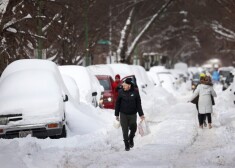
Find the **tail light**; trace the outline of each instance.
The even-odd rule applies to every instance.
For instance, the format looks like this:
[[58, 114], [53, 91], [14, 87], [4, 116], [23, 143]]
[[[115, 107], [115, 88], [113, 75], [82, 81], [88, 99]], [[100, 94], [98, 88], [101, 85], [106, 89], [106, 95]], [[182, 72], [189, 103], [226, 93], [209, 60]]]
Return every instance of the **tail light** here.
[[59, 127], [59, 124], [57, 123], [50, 123], [52, 124], [48, 124], [47, 127], [50, 128], [55, 128]]

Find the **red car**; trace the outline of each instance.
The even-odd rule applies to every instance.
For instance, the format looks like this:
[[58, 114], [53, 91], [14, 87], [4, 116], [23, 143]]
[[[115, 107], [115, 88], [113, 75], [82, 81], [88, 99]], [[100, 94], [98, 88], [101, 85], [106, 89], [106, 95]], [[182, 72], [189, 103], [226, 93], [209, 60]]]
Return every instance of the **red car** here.
[[[103, 99], [102, 97], [101, 103], [103, 108], [110, 109], [114, 109], [115, 107], [116, 100], [118, 95], [115, 93], [117, 92], [116, 89], [118, 88], [113, 88], [113, 86], [112, 84], [114, 81], [111, 76], [107, 75], [96, 75], [96, 76], [100, 83], [104, 88]], [[138, 89], [135, 76], [134, 75], [130, 75], [123, 78], [120, 83], [123, 83], [127, 78], [131, 78], [133, 82], [135, 89], [139, 90]], [[120, 88], [121, 90], [121, 86], [120, 84]]]
[[107, 75], [96, 75], [96, 76], [100, 83], [104, 88], [104, 92], [103, 96], [102, 103], [103, 108], [112, 109], [114, 109], [116, 101], [115, 91], [113, 87], [112, 88], [112, 84], [114, 81], [111, 76]]

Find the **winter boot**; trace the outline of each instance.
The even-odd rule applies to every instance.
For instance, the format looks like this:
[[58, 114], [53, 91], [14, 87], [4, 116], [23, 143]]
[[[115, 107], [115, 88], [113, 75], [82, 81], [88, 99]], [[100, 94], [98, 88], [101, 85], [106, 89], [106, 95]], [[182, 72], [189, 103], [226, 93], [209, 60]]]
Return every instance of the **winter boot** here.
[[133, 148], [134, 146], [134, 139], [133, 141], [134, 136], [132, 135], [130, 135], [129, 138], [129, 144], [130, 148]]
[[213, 128], [212, 127], [211, 123], [209, 123], [209, 129]]
[[128, 140], [124, 140], [125, 148], [126, 151], [129, 151], [130, 150], [130, 146]]

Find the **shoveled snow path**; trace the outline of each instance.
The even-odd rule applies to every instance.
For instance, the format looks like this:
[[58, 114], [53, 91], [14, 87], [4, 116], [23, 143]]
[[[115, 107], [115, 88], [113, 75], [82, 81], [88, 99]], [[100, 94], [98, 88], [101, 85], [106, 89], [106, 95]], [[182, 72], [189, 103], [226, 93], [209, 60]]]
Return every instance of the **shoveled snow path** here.
[[216, 117], [214, 113], [212, 116], [213, 124], [213, 128], [209, 130], [207, 126], [202, 129], [198, 129], [198, 134], [196, 137], [195, 142], [180, 154], [173, 167], [178, 168], [186, 167], [195, 168], [220, 168], [224, 167], [228, 168], [234, 166], [234, 162], [228, 162], [226, 163], [227, 158], [223, 158], [228, 154], [225, 155], [225, 151], [229, 152], [230, 151], [225, 149], [226, 144], [227, 144], [231, 143], [232, 139], [231, 135], [230, 134], [225, 126], [221, 126]]

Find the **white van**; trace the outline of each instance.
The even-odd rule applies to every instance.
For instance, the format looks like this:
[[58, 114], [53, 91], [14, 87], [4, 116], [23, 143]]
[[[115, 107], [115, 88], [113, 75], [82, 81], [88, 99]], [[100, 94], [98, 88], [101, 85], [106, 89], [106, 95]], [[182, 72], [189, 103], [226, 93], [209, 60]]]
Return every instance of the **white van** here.
[[30, 136], [41, 138], [52, 137], [66, 137], [66, 133], [65, 102], [69, 100], [60, 74], [56, 64], [50, 61], [33, 59], [27, 59], [25, 60], [19, 60], [12, 63], [6, 67], [0, 79], [0, 138], [12, 138]]

